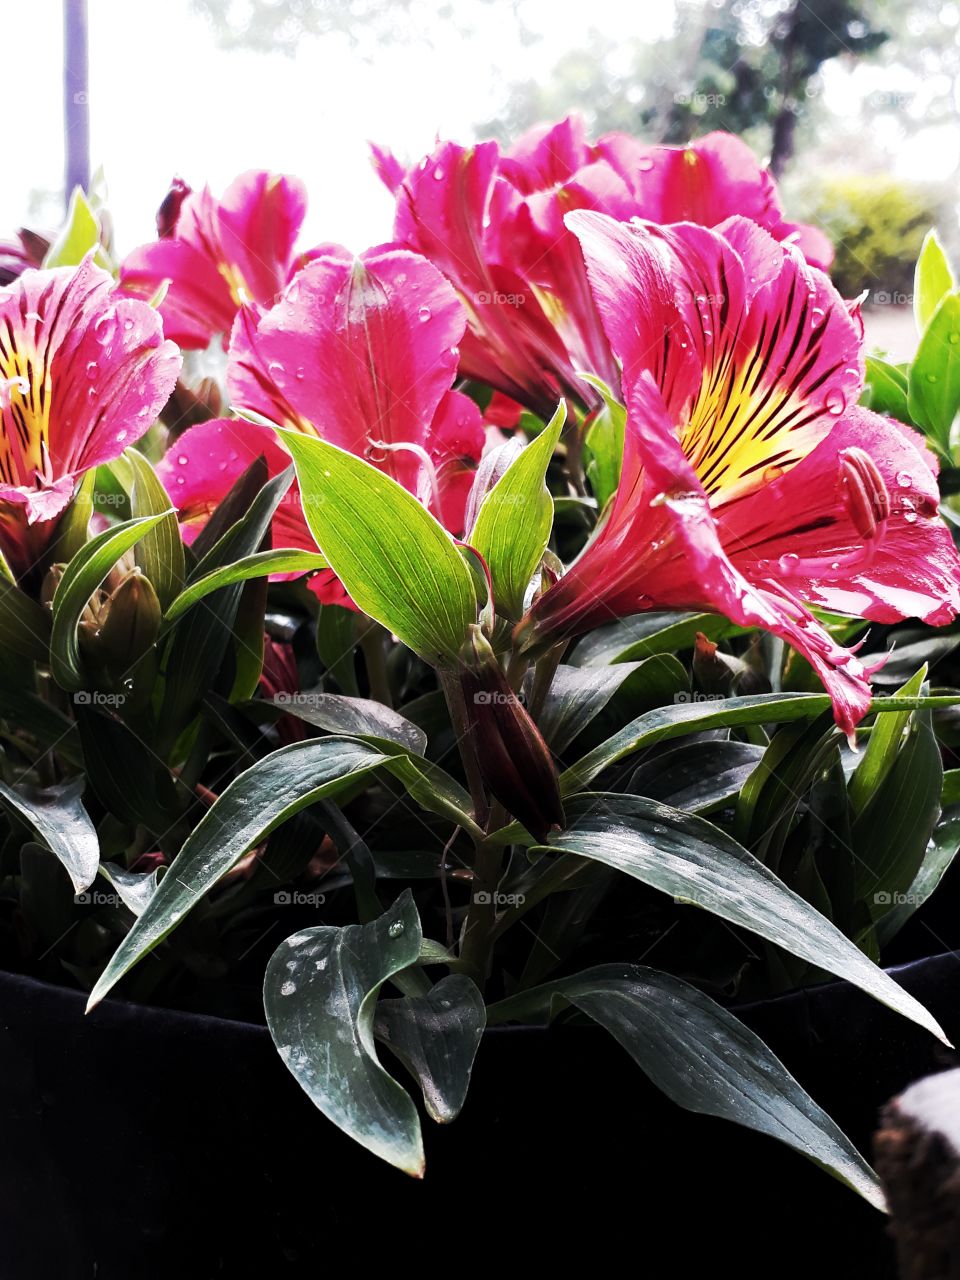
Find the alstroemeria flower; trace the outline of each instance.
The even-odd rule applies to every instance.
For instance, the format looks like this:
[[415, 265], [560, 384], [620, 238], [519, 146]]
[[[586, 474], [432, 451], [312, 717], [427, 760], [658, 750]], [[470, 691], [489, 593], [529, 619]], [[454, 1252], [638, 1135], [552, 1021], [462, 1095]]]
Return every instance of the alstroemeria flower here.
[[[329, 257], [316, 259], [299, 272], [273, 308], [262, 312], [246, 307], [237, 318], [229, 349], [228, 384], [233, 404], [289, 428], [315, 434], [370, 461], [416, 495], [454, 535], [462, 532], [467, 495], [485, 440], [480, 410], [469, 398], [450, 389], [458, 369], [458, 345], [467, 321], [451, 287], [429, 262], [407, 251], [373, 250], [359, 258]], [[176, 443], [162, 464], [168, 487], [188, 528], [202, 523], [248, 463], [263, 453], [272, 476], [289, 464], [289, 456], [271, 429], [248, 422], [219, 420], [191, 428]], [[294, 489], [282, 505], [274, 522], [274, 546], [315, 548]], [[343, 589], [328, 572], [311, 581], [323, 599], [344, 603]]]
[[599, 213], [577, 212], [567, 222], [580, 239], [604, 327], [622, 366], [628, 417], [621, 483], [598, 534], [559, 582], [541, 596], [520, 628], [528, 643], [544, 643], [647, 608], [708, 609], [779, 634], [811, 662], [833, 698], [836, 720], [848, 734], [869, 707], [869, 668], [831, 638], [802, 601], [884, 622], [915, 616], [939, 624], [960, 611], [960, 559], [938, 514], [936, 465], [917, 433], [856, 406], [862, 386], [862, 328], [856, 308], [845, 304], [822, 273], [806, 264], [796, 247], [779, 244], [751, 221], [733, 217], [714, 232], [688, 224], [663, 227], [619, 223]]
[[112, 277], [87, 258], [79, 267], [50, 270], [27, 269], [7, 288], [0, 290], [0, 546], [17, 574], [26, 573], [49, 540], [56, 520], [72, 498], [78, 477], [93, 466], [113, 460], [147, 431], [174, 387], [182, 359], [174, 343], [164, 340], [160, 315], [145, 303], [116, 294]]
[[773, 179], [738, 138], [717, 132], [683, 148], [645, 145], [625, 134], [609, 134], [590, 144], [582, 120], [575, 114], [551, 126], [537, 126], [502, 154], [495, 142], [483, 143], [470, 151], [445, 142], [405, 175], [391, 155], [375, 148], [375, 168], [397, 199], [395, 239], [434, 260], [454, 284], [469, 311], [470, 335], [464, 343], [464, 370], [541, 412], [552, 410], [558, 390], [590, 404], [591, 395], [575, 372], [589, 370], [611, 384], [615, 379], [614, 358], [593, 301], [579, 244], [564, 224], [565, 213], [580, 209], [598, 210], [623, 221], [636, 217], [655, 222], [693, 221], [711, 227], [736, 214], [749, 216], [778, 240], [798, 244], [812, 264], [827, 266], [833, 249], [821, 231], [785, 221]]
[[205, 348], [216, 334], [229, 335], [238, 310], [246, 301], [270, 306], [300, 263], [293, 250], [306, 210], [306, 190], [298, 179], [254, 170], [239, 176], [217, 201], [208, 188], [193, 192], [177, 179], [158, 213], [159, 240], [132, 250], [121, 266], [122, 287], [142, 297], [151, 297], [167, 282], [168, 288], [160, 308], [167, 334], [185, 348]]

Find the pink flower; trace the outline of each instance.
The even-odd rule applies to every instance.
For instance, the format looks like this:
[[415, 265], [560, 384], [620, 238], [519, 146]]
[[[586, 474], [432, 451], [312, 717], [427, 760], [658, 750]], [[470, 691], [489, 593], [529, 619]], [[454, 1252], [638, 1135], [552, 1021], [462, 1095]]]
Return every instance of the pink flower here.
[[862, 325], [821, 272], [808, 266], [795, 246], [779, 244], [747, 218], [732, 218], [713, 232], [687, 224], [663, 227], [619, 223], [601, 213], [579, 212], [568, 216], [568, 225], [580, 239], [605, 331], [621, 364], [628, 415], [621, 485], [596, 536], [566, 574], [536, 602], [519, 630], [529, 644], [559, 639], [616, 617], [651, 608], [708, 609], [781, 635], [812, 663], [831, 695], [838, 724], [849, 734], [870, 705], [869, 668], [831, 638], [802, 601], [889, 623], [910, 615], [941, 624], [960, 611], [960, 560], [938, 513], [936, 465], [920, 437], [906, 427], [856, 407], [862, 384]]
[[747, 214], [779, 240], [798, 244], [814, 264], [828, 265], [833, 253], [822, 232], [785, 221], [773, 180], [739, 139], [717, 132], [684, 148], [648, 147], [624, 134], [608, 134], [593, 145], [587, 140], [582, 120], [572, 115], [554, 125], [534, 128], [503, 154], [495, 142], [482, 143], [470, 150], [445, 142], [404, 176], [391, 155], [375, 148], [375, 167], [397, 199], [395, 239], [432, 259], [451, 280], [468, 310], [469, 330], [463, 344], [463, 370], [543, 414], [552, 411], [559, 393], [590, 403], [593, 395], [576, 374], [590, 370], [612, 385], [616, 375], [613, 355], [591, 295], [580, 246], [564, 224], [565, 213], [580, 209], [598, 210], [623, 221], [636, 217], [657, 222], [692, 221], [712, 227], [733, 214]]
[[[458, 343], [466, 327], [463, 310], [442, 274], [422, 258], [405, 251], [374, 250], [356, 259], [334, 256], [317, 258], [298, 273], [271, 310], [243, 309], [236, 319], [229, 350], [228, 383], [233, 404], [287, 427], [317, 435], [372, 462], [416, 495], [453, 534], [462, 533], [467, 495], [484, 443], [482, 417], [475, 403], [450, 387], [458, 371]], [[161, 467], [186, 527], [199, 527], [248, 463], [263, 453], [272, 476], [289, 465], [289, 456], [271, 429], [248, 422], [220, 420], [193, 427], [177, 440]], [[274, 546], [315, 548], [294, 488], [284, 501], [274, 522]], [[311, 581], [323, 600], [346, 602], [340, 583], [327, 571]]]
[[147, 431], [175, 385], [181, 361], [175, 344], [164, 340], [160, 315], [145, 303], [116, 294], [111, 277], [87, 258], [76, 268], [25, 271], [0, 294], [0, 547], [18, 574], [25, 574], [48, 543], [56, 519], [72, 499], [78, 477], [93, 466], [113, 460]]
[[299, 264], [294, 254], [294, 245], [306, 211], [306, 192], [299, 179], [251, 170], [237, 177], [218, 202], [207, 188], [195, 193], [177, 178], [157, 214], [160, 239], [132, 251], [121, 266], [121, 284], [130, 292], [149, 299], [168, 282], [167, 292], [160, 306], [166, 332], [184, 348], [205, 348], [216, 333], [229, 334], [238, 310], [245, 301], [270, 306]]

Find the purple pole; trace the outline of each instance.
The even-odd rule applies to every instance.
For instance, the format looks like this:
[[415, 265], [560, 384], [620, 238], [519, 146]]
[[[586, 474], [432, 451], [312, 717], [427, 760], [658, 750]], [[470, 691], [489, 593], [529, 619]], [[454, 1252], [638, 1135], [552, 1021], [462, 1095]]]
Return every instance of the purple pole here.
[[65, 205], [69, 202], [72, 191], [77, 185], [87, 191], [90, 176], [89, 164], [88, 41], [87, 6], [86, 0], [63, 0], [64, 64], [64, 105]]

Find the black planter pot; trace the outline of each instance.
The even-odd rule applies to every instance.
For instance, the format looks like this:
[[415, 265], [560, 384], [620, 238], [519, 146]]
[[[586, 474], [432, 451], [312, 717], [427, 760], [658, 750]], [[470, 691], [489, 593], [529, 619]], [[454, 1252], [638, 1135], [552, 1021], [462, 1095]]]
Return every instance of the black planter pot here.
[[[264, 1027], [111, 1001], [84, 1019], [82, 995], [18, 976], [0, 975], [0, 1078], [3, 1088], [0, 1171], [0, 1276], [5, 1280], [135, 1280], [262, 1276], [312, 1277], [344, 1264], [444, 1269], [495, 1264], [515, 1267], [534, 1248], [538, 1267], [555, 1260], [570, 1270], [582, 1249], [591, 1266], [627, 1266], [634, 1274], [683, 1277], [729, 1271], [739, 1277], [893, 1277], [896, 1271], [883, 1217], [798, 1155], [725, 1122], [684, 1113], [652, 1089], [627, 1055], [604, 1033], [591, 1028], [497, 1030], [484, 1037], [464, 1115], [448, 1130], [424, 1121], [428, 1172], [422, 1184], [380, 1164], [321, 1118], [279, 1061]], [[955, 1063], [932, 1038], [843, 983], [747, 1007], [741, 1013], [867, 1154], [879, 1105], [916, 1077]], [[930, 1007], [954, 1040], [960, 1040], [960, 959], [951, 952], [893, 970], [899, 982]]]

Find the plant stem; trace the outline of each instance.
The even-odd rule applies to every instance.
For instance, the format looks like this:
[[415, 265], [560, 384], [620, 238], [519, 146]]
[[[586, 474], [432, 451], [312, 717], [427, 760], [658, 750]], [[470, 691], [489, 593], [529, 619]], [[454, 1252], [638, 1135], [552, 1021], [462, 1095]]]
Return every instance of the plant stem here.
[[[496, 924], [496, 895], [503, 865], [504, 847], [485, 839], [477, 844], [472, 887], [472, 897], [463, 929], [460, 957], [462, 968], [482, 990], [488, 975]], [[494, 802], [490, 813], [489, 828], [494, 831], [506, 819], [506, 812], [498, 802]]]
[[363, 653], [369, 684], [371, 698], [390, 708], [394, 706], [386, 666], [386, 658], [384, 641], [385, 631], [379, 624], [368, 618], [361, 620], [358, 626], [359, 645]]

